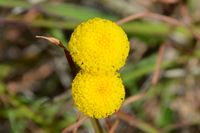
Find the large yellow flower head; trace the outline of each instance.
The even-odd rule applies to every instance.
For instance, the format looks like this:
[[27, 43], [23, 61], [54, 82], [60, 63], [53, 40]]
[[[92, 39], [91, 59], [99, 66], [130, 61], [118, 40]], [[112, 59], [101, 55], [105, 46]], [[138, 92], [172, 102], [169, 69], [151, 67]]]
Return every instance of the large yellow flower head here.
[[73, 81], [72, 86], [72, 94], [74, 102], [76, 106], [79, 110], [80, 111], [91, 117], [98, 118], [103, 118], [108, 116], [117, 111], [120, 107], [124, 99], [125, 95], [124, 86], [123, 86], [121, 78], [120, 79], [119, 74], [115, 73], [106, 75], [98, 75], [89, 73], [82, 70], [77, 74], [77, 75]]
[[80, 67], [86, 71], [90, 71], [97, 73], [103, 72], [104, 73], [111, 72], [115, 72], [115, 71], [120, 69], [125, 63], [129, 50], [129, 44], [128, 39], [125, 33], [120, 26], [109, 20], [98, 18], [94, 18], [80, 24], [74, 31], [70, 39], [68, 47], [73, 59]]

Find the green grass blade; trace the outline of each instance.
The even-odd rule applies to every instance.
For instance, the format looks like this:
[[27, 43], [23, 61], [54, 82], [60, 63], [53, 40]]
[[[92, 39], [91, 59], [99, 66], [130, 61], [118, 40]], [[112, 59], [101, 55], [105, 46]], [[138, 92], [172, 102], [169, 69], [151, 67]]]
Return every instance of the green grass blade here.
[[[98, 10], [92, 8], [80, 6], [78, 5], [66, 3], [43, 3], [35, 5], [36, 6], [39, 7], [44, 11], [49, 14], [55, 15], [66, 18], [70, 18], [74, 19], [81, 20], [81, 21], [86, 20], [90, 18], [97, 17], [108, 18], [114, 20], [116, 20], [116, 17], [112, 16], [113, 15], [106, 14]], [[34, 5], [31, 5], [33, 4], [26, 2], [28, 1], [20, 0], [22, 1], [10, 0], [1, 0], [0, 2], [0, 6], [6, 7], [10, 7], [12, 8], [17, 7], [21, 7], [27, 9], [29, 9], [33, 7]]]

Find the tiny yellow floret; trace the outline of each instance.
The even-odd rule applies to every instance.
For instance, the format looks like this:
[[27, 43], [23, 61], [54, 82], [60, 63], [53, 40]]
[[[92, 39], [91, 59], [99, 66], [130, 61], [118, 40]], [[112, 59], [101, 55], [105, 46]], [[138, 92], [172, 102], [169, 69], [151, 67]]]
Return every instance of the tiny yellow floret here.
[[120, 69], [125, 63], [129, 50], [129, 44], [128, 39], [125, 32], [124, 32], [122, 28], [115, 23], [109, 20], [98, 18], [94, 18], [80, 24], [74, 31], [70, 39], [68, 47], [71, 55], [74, 61], [79, 65], [81, 69], [95, 73], [106, 72], [114, 72]]
[[111, 74], [105, 75], [106, 74], [100, 75], [94, 75], [89, 73], [82, 70], [77, 74], [77, 75], [73, 81], [72, 86], [72, 94], [74, 102], [79, 111], [80, 111], [89, 116], [95, 118], [104, 118], [119, 110], [120, 107], [124, 99], [125, 95], [124, 87], [118, 73]]

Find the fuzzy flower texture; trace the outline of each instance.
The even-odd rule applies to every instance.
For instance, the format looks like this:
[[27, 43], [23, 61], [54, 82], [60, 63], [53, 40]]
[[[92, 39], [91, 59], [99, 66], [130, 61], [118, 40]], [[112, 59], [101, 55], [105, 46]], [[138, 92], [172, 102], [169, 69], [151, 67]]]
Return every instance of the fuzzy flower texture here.
[[125, 96], [125, 92], [123, 84], [119, 74], [117, 72], [125, 63], [129, 50], [129, 44], [128, 39], [125, 33], [122, 28], [113, 22], [109, 20], [98, 18], [94, 18], [80, 24], [74, 31], [70, 39], [68, 47], [71, 55], [74, 61], [79, 65], [81, 69], [73, 81], [72, 86], [72, 94], [74, 102], [76, 106], [80, 111], [89, 116], [95, 118], [104, 118], [119, 110]]

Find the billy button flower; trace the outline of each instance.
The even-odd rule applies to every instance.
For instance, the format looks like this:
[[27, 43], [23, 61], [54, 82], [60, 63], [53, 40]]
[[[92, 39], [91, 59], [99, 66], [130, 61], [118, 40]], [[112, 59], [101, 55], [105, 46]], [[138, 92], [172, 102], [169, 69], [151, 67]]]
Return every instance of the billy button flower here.
[[72, 94], [74, 102], [77, 108], [82, 112], [91, 117], [96, 118], [104, 118], [113, 113], [117, 111], [120, 107], [124, 99], [125, 93], [123, 84], [121, 79], [119, 75], [116, 71], [120, 69], [125, 63], [129, 50], [129, 44], [128, 39], [124, 31], [116, 24], [109, 20], [99, 18], [95, 18], [82, 23], [75, 29], [70, 39], [68, 47], [73, 60], [80, 66], [81, 70], [77, 75], [73, 81], [72, 86]]
[[89, 73], [82, 70], [77, 74], [77, 75], [73, 81], [72, 86], [72, 94], [74, 102], [79, 111], [80, 111], [91, 117], [96, 118], [104, 118], [113, 113], [117, 111], [120, 107], [124, 99], [125, 95], [124, 87], [118, 73], [111, 73], [106, 75], [104, 74], [96, 75], [98, 74]]
[[73, 59], [80, 67], [82, 69], [96, 73], [100, 73], [114, 72], [120, 69], [125, 63], [129, 50], [129, 44], [128, 39], [125, 33], [120, 26], [109, 20], [98, 18], [94, 18], [80, 24], [74, 31], [70, 39], [68, 47], [71, 55]]

